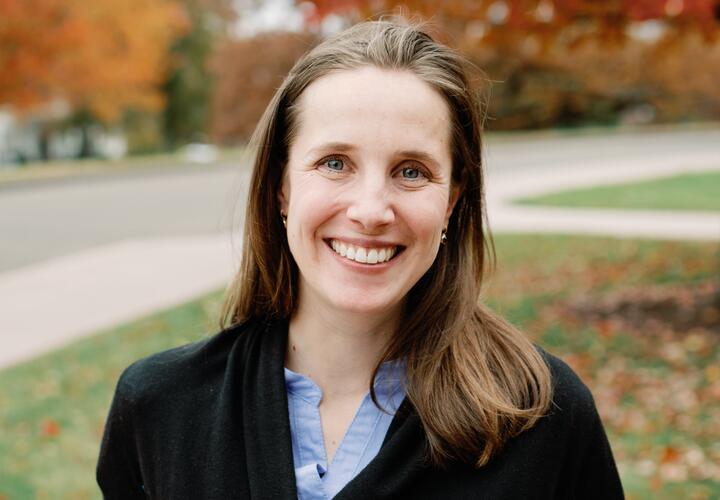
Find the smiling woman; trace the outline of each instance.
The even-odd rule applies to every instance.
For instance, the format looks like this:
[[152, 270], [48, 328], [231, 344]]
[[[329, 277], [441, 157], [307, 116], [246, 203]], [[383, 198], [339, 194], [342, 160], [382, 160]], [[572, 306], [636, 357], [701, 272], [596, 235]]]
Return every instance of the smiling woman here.
[[132, 365], [121, 376], [106, 427], [98, 468], [98, 481], [106, 498], [305, 498], [622, 498], [622, 489], [607, 440], [589, 391], [563, 362], [530, 343], [522, 334], [483, 305], [479, 298], [490, 245], [485, 228], [480, 130], [482, 115], [470, 65], [454, 51], [436, 42], [419, 27], [371, 21], [356, 26], [324, 42], [299, 60], [269, 105], [253, 137], [257, 150], [247, 210], [242, 266], [227, 295], [223, 317], [224, 330], [208, 340], [146, 358]]

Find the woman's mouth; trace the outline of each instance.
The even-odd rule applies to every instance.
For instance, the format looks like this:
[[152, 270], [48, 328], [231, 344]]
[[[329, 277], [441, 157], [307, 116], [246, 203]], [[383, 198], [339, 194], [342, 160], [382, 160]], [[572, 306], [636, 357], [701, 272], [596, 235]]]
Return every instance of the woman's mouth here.
[[379, 247], [373, 247], [369, 248], [350, 244], [338, 240], [332, 239], [328, 241], [329, 245], [336, 253], [345, 258], [352, 261], [365, 264], [380, 264], [391, 260], [398, 252], [402, 248], [397, 246]]

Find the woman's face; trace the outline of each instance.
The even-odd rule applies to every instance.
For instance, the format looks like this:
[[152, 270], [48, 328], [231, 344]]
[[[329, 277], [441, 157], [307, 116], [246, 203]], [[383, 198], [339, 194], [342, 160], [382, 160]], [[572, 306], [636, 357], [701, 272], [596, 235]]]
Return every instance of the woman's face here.
[[430, 86], [409, 72], [379, 69], [371, 66], [329, 74], [313, 82], [300, 97], [296, 135], [292, 142], [279, 196], [282, 211], [287, 215], [287, 236], [290, 250], [300, 270], [299, 297], [302, 307], [329, 307], [342, 311], [386, 314], [396, 312], [410, 289], [431, 266], [439, 249], [441, 232], [446, 225], [458, 194], [451, 186], [451, 158], [449, 109], [443, 98]]

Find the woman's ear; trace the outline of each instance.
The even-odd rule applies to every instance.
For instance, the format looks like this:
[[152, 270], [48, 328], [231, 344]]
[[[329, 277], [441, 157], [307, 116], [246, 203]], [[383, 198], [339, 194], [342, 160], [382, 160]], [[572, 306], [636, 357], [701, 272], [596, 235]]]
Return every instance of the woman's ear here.
[[461, 187], [457, 185], [453, 185], [450, 190], [450, 194], [448, 204], [445, 220], [445, 228], [448, 224], [453, 211], [456, 204], [462, 192]]
[[286, 174], [283, 174], [277, 194], [278, 202], [280, 209], [280, 213], [287, 215], [288, 211], [289, 193], [289, 188], [286, 176]]

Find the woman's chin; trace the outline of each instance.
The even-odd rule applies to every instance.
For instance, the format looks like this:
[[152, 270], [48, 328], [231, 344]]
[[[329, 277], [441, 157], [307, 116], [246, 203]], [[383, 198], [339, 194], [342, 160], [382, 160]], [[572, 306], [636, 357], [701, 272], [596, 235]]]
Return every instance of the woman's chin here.
[[343, 297], [335, 297], [331, 300], [331, 304], [334, 309], [339, 312], [344, 312], [350, 314], [359, 314], [371, 316], [386, 315], [392, 313], [400, 308], [401, 301], [384, 299], [380, 297], [354, 296], [351, 294]]

